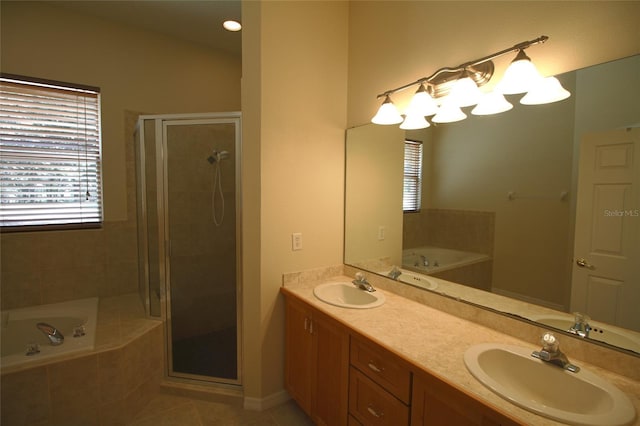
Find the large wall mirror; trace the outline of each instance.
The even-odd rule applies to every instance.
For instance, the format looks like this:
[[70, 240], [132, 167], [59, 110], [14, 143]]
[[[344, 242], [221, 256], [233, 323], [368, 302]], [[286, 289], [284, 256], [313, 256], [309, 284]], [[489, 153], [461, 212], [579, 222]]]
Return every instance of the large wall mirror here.
[[[575, 311], [589, 316], [589, 339], [640, 354], [640, 170], [640, 54], [557, 76], [573, 96], [558, 103], [535, 106], [519, 105], [517, 96], [509, 99], [515, 106], [511, 111], [493, 116], [471, 116], [463, 121], [406, 132], [395, 126], [364, 125], [347, 130], [346, 145], [345, 233], [345, 263], [419, 287], [567, 331], [575, 323]], [[404, 140], [422, 141], [422, 198], [420, 211], [403, 213]]]

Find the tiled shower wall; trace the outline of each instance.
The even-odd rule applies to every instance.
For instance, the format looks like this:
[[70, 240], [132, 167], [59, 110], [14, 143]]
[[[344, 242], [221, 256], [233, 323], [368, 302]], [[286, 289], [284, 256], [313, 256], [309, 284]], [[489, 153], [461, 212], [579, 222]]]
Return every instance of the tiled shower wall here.
[[494, 243], [494, 234], [495, 212], [440, 209], [425, 209], [418, 213], [408, 213], [404, 215], [403, 232], [403, 249], [424, 246], [432, 246], [493, 255]]
[[137, 291], [138, 287], [135, 168], [132, 133], [136, 118], [134, 113], [127, 113], [125, 118], [126, 164], [127, 221], [105, 222], [102, 229], [4, 233], [0, 234], [0, 258], [1, 308], [6, 309], [57, 302], [95, 296], [113, 296]]
[[[235, 126], [231, 124], [211, 124], [194, 126], [174, 126], [169, 128], [167, 153], [168, 159], [168, 211], [171, 252], [170, 274], [172, 337], [174, 341], [236, 326], [236, 250], [235, 143]], [[222, 191], [224, 195], [224, 218], [218, 227], [213, 218], [212, 194], [216, 193], [216, 216], [220, 221], [222, 210], [222, 203], [214, 183], [214, 175], [217, 164], [207, 160], [214, 150], [228, 151], [229, 157], [220, 163]]]

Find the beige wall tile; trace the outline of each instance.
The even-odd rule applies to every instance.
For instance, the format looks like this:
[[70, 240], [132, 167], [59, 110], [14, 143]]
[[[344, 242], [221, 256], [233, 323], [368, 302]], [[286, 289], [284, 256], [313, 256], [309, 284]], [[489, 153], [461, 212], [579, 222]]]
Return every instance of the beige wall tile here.
[[100, 402], [98, 369], [96, 354], [48, 366], [49, 378], [49, 387], [51, 395], [52, 419], [54, 424], [79, 425], [97, 425], [97, 413]]
[[49, 393], [48, 376], [46, 367], [41, 367], [28, 370], [21, 372], [2, 375], [1, 380], [1, 424], [6, 425], [25, 426], [48, 420], [52, 407]]

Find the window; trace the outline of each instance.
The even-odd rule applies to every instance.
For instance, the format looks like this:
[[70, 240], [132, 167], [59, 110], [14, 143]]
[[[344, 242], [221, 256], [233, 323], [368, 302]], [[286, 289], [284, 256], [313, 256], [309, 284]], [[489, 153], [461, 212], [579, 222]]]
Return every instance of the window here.
[[422, 181], [422, 158], [423, 146], [422, 142], [409, 140], [405, 140], [404, 147], [404, 171], [403, 194], [403, 212], [416, 212], [420, 210], [421, 203]]
[[101, 145], [100, 134], [100, 94], [97, 88], [75, 87], [61, 83], [29, 81], [26, 78], [4, 75], [0, 76], [0, 225], [4, 230], [23, 230], [59, 228], [97, 227], [101, 225], [102, 219]]

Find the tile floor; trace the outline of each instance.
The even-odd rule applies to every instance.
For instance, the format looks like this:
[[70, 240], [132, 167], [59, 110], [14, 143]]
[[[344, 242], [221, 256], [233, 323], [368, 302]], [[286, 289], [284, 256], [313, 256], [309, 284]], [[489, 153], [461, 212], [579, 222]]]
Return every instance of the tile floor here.
[[175, 395], [171, 393], [161, 392], [147, 404], [128, 426], [265, 426], [312, 426], [313, 422], [305, 415], [292, 400], [276, 407], [260, 412], [244, 410], [240, 399], [231, 399], [215, 402]]

